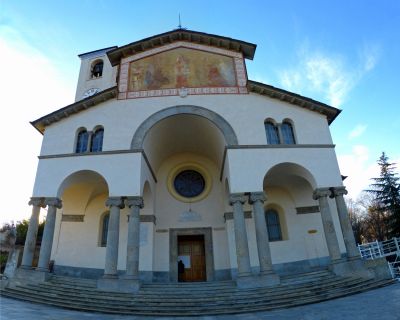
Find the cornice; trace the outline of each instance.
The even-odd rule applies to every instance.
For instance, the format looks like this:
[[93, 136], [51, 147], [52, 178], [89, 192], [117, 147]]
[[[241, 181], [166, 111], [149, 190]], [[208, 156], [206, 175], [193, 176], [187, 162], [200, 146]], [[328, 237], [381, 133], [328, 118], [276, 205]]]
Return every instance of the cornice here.
[[317, 112], [326, 116], [329, 124], [331, 124], [338, 115], [340, 114], [341, 110], [320, 102], [291, 92], [262, 83], [251, 80], [248, 80], [247, 87], [250, 93], [252, 92], [267, 96], [271, 98], [278, 99], [285, 102], [296, 105], [301, 107], [312, 111]]
[[51, 124], [69, 116], [77, 113], [83, 110], [88, 109], [98, 104], [114, 98], [116, 98], [118, 90], [117, 91], [117, 86], [115, 86], [98, 93], [85, 99], [83, 99], [67, 106], [55, 111], [36, 120], [30, 122], [39, 132], [43, 134], [45, 130], [45, 127]]
[[204, 33], [185, 29], [177, 29], [171, 31], [143, 39], [123, 46], [107, 52], [107, 54], [112, 66], [115, 66], [119, 64], [121, 59], [151, 49], [175, 42], [176, 41], [186, 41], [225, 49], [243, 53], [244, 58], [252, 60], [254, 56], [256, 48], [255, 44], [250, 43], [243, 41], [217, 35]]

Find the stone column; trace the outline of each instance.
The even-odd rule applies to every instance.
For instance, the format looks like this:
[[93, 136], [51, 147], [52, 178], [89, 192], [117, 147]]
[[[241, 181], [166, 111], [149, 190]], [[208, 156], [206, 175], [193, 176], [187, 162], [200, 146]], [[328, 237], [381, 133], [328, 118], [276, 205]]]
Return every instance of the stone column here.
[[314, 191], [313, 195], [313, 199], [319, 201], [319, 205], [325, 236], [330, 257], [333, 262], [341, 259], [341, 255], [338, 241], [333, 222], [332, 216], [328, 202], [327, 198], [332, 192], [327, 188], [319, 188]]
[[110, 207], [110, 215], [108, 228], [107, 239], [106, 253], [104, 274], [103, 278], [117, 278], [118, 253], [119, 241], [120, 213], [120, 209], [124, 208], [124, 202], [122, 197], [110, 197], [106, 202], [106, 206]]
[[32, 197], [30, 201], [29, 200], [29, 205], [33, 205], [31, 217], [29, 223], [22, 259], [21, 268], [27, 269], [31, 269], [33, 260], [36, 243], [39, 221], [40, 208], [45, 207], [44, 202], [44, 198], [36, 197]]
[[45, 198], [44, 204], [48, 206], [48, 210], [44, 229], [40, 251], [38, 266], [37, 271], [42, 271], [49, 272], [49, 265], [52, 247], [53, 241], [57, 209], [60, 209], [62, 206], [62, 201], [58, 198]]
[[272, 272], [272, 262], [269, 241], [268, 231], [265, 216], [264, 208], [263, 204], [266, 199], [264, 192], [256, 192], [250, 194], [249, 203], [253, 205], [253, 211], [255, 224], [257, 245], [260, 267], [260, 274], [267, 274]]
[[126, 273], [125, 278], [135, 280], [139, 280], [139, 256], [140, 234], [140, 209], [144, 206], [142, 197], [127, 197], [125, 204], [130, 208], [130, 212], [128, 228], [127, 253]]
[[244, 194], [231, 194], [229, 199], [230, 205], [234, 206], [233, 207], [234, 227], [236, 250], [238, 269], [238, 277], [243, 277], [251, 275], [251, 269], [249, 253], [247, 235], [243, 208], [243, 204], [246, 202], [247, 198]]
[[348, 213], [347, 207], [344, 199], [343, 195], [347, 194], [347, 189], [343, 186], [339, 186], [341, 187], [336, 187], [330, 188], [331, 192], [330, 197], [335, 199], [339, 218], [343, 236], [348, 258], [352, 259], [353, 258], [360, 258], [360, 254], [356, 244]]

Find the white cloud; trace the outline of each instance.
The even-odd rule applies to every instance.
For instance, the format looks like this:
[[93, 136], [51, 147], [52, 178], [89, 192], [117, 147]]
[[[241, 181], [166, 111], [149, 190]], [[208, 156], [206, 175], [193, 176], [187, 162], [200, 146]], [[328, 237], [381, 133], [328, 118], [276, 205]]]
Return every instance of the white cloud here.
[[372, 45], [371, 44], [369, 45], [365, 45], [360, 55], [361, 57], [361, 61], [363, 61], [363, 67], [365, 72], [367, 72], [373, 69], [377, 63], [379, 57], [381, 52], [381, 48], [377, 45], [376, 44]]
[[365, 131], [367, 127], [367, 125], [359, 124], [349, 133], [348, 139], [353, 139], [361, 136]]
[[12, 220], [16, 221], [29, 217], [31, 208], [27, 204], [32, 193], [37, 163], [37, 155], [39, 154], [42, 136], [28, 123], [31, 121], [68, 104], [73, 102], [74, 84], [64, 80], [65, 73], [57, 69], [47, 56], [33, 47], [22, 38], [19, 33], [9, 27], [1, 26], [0, 31], [0, 85], [2, 89], [1, 100], [3, 115], [1, 129], [3, 155], [0, 170], [2, 181], [0, 192], [9, 205], [3, 208], [0, 218], [0, 223]]
[[376, 162], [376, 159], [370, 159], [369, 150], [366, 146], [362, 145], [357, 145], [353, 147], [351, 154], [338, 155], [338, 159], [340, 170], [342, 175], [348, 176], [344, 182], [347, 189], [350, 197], [356, 200], [360, 194], [363, 190], [367, 189], [371, 182], [371, 178], [379, 176], [379, 168]]
[[338, 107], [343, 103], [350, 91], [365, 74], [373, 69], [377, 63], [379, 50], [378, 47], [369, 48], [365, 47], [360, 57], [361, 67], [355, 67], [347, 63], [344, 57], [309, 49], [307, 45], [300, 47], [299, 54], [298, 64], [287, 69], [278, 72], [279, 79], [284, 88], [303, 94], [321, 95], [325, 99], [333, 106]]

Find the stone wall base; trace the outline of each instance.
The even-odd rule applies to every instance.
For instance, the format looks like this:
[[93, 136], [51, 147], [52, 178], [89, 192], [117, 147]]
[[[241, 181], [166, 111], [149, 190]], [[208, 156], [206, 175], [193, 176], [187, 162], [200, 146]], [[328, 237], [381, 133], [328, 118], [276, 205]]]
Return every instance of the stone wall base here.
[[329, 268], [334, 274], [341, 276], [351, 276], [360, 277], [368, 279], [370, 279], [374, 278], [374, 273], [367, 269], [365, 265], [363, 260], [359, 259], [353, 259], [351, 260], [341, 260], [332, 262], [332, 263]]
[[363, 260], [363, 262], [366, 268], [374, 274], [374, 278], [379, 279], [391, 279], [392, 277], [388, 264], [387, 260], [384, 258], [376, 258], [378, 259], [370, 260]]
[[38, 271], [34, 269], [30, 269], [18, 268], [15, 273], [13, 278], [11, 278], [10, 277], [8, 286], [13, 287], [19, 285], [23, 285], [27, 283], [41, 283], [47, 281], [51, 278], [51, 273], [47, 272]]

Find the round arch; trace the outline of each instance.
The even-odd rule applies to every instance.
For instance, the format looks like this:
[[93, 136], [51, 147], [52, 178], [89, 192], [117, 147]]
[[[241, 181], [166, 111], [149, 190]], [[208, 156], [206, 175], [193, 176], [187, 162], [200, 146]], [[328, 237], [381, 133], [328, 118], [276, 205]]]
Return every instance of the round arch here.
[[[109, 187], [107, 182], [105, 178], [99, 173], [95, 171], [91, 170], [80, 170], [70, 174], [64, 178], [58, 189], [57, 194], [58, 197], [62, 197], [64, 190], [72, 185], [80, 183], [85, 183], [85, 184], [94, 186], [95, 190], [109, 192]], [[94, 195], [97, 193], [92, 191]]]
[[269, 178], [275, 178], [275, 181], [278, 177], [280, 179], [284, 176], [296, 176], [301, 178], [308, 183], [313, 190], [317, 187], [316, 181], [312, 173], [308, 170], [302, 166], [298, 164], [290, 162], [280, 163], [275, 165], [271, 167], [265, 175], [263, 181], [263, 186], [265, 186]]
[[131, 149], [142, 149], [144, 140], [148, 131], [158, 122], [169, 117], [176, 115], [180, 115], [184, 114], [195, 115], [205, 118], [211, 121], [220, 130], [224, 137], [227, 145], [238, 145], [238, 140], [236, 135], [233, 129], [229, 123], [221, 116], [213, 111], [202, 107], [189, 105], [181, 105], [167, 108], [159, 111], [153, 114], [149, 117], [139, 126], [134, 135], [131, 144]]

